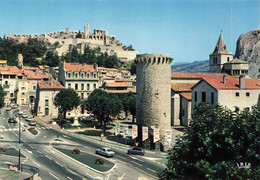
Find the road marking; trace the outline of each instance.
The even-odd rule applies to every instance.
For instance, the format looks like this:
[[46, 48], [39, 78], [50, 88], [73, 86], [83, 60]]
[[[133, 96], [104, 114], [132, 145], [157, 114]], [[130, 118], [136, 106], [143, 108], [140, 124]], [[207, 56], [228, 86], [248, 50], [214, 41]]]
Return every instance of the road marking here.
[[149, 168], [146, 168], [151, 171], [156, 172], [156, 171]]
[[130, 161], [140, 166], [144, 166], [136, 162], [132, 161]]
[[109, 180], [109, 178], [111, 174], [110, 172], [107, 177], [104, 179]]
[[39, 150], [35, 150], [39, 153], [42, 154]]
[[103, 178], [99, 177], [98, 176], [94, 177], [87, 173], [85, 173], [93, 179], [99, 179], [103, 180]]
[[36, 119], [36, 120], [42, 122], [44, 124], [48, 124], [43, 121], [37, 118]]
[[49, 173], [50, 175], [57, 179], [59, 179], [59, 178], [50, 172]]
[[45, 155], [48, 159], [52, 160], [49, 156]]
[[56, 161], [55, 162], [55, 163], [62, 167], [63, 167], [63, 165]]
[[45, 127], [41, 127], [43, 129], [47, 129]]
[[65, 135], [62, 136], [69, 139], [71, 139], [69, 136]]
[[144, 161], [132, 156], [130, 156], [130, 158], [143, 162], [144, 162]]
[[29, 151], [27, 148], [26, 150], [27, 152], [32, 154], [32, 151]]
[[119, 176], [118, 180], [122, 180], [126, 173], [125, 173], [120, 177]]
[[68, 176], [66, 177], [70, 180], [74, 180]]
[[41, 167], [39, 164], [34, 161], [32, 162], [34, 163], [38, 166]]
[[126, 158], [118, 155], [116, 156], [126, 160]]

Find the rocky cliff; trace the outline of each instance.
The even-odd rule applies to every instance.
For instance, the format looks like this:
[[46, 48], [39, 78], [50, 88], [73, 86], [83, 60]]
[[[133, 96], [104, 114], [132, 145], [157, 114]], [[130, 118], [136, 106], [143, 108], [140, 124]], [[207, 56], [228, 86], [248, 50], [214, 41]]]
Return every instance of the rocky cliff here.
[[235, 56], [238, 58], [249, 62], [249, 76], [253, 78], [260, 78], [260, 29], [256, 29], [258, 30], [254, 30], [241, 35], [240, 36], [237, 42], [236, 52]]

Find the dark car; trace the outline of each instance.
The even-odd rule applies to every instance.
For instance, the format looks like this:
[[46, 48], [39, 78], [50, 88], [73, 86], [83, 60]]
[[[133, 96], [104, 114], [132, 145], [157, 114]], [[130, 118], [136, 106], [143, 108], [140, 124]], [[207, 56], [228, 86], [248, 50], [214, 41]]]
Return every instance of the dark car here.
[[142, 155], [142, 157], [145, 153], [145, 152], [142, 148], [136, 147], [133, 148], [128, 150], [127, 154], [131, 154]]
[[8, 123], [17, 123], [17, 121], [13, 118], [8, 118]]

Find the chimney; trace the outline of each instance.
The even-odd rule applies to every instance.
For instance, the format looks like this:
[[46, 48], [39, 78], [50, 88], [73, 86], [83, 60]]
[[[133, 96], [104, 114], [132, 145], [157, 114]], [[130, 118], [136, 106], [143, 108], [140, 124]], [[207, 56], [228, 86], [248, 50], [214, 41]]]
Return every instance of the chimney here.
[[223, 84], [226, 84], [226, 80], [227, 80], [225, 73], [223, 76]]
[[241, 89], [245, 89], [245, 76], [243, 75], [242, 74], [239, 78], [239, 88]]

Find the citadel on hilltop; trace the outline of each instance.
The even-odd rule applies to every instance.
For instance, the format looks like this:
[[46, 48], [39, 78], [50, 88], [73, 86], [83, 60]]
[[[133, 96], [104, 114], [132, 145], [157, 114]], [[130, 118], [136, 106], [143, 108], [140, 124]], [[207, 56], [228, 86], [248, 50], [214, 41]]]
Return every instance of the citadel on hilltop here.
[[31, 34], [25, 35], [11, 34], [7, 34], [7, 38], [10, 38], [16, 40], [20, 43], [27, 42], [31, 38], [38, 39], [36, 40], [41, 40], [51, 45], [53, 45], [48, 48], [57, 52], [59, 56], [69, 51], [72, 47], [76, 47], [79, 52], [83, 53], [85, 45], [91, 48], [100, 48], [102, 53], [107, 52], [109, 56], [116, 54], [120, 60], [125, 61], [134, 60], [138, 52], [133, 50], [131, 46], [125, 46], [117, 40], [115, 36], [108, 34], [106, 30], [100, 30], [94, 29], [94, 32], [89, 32], [89, 26], [87, 23], [84, 27], [84, 32], [78, 31], [72, 31], [67, 28], [63, 31], [59, 31], [43, 34]]

